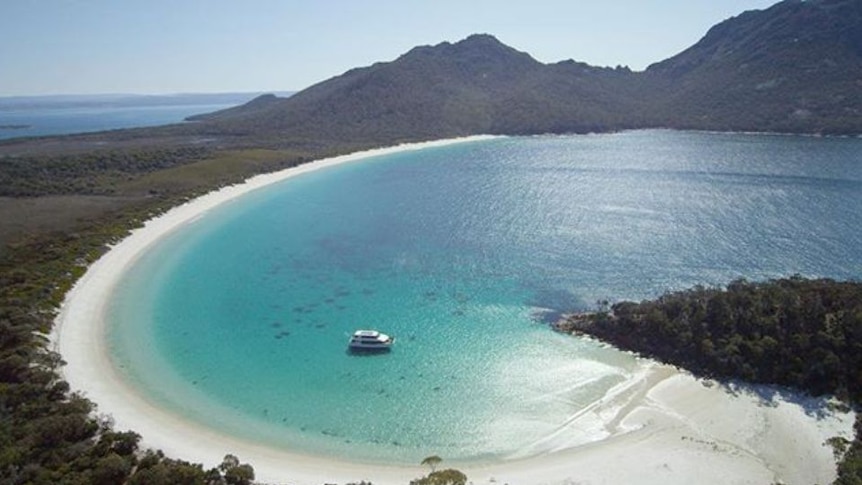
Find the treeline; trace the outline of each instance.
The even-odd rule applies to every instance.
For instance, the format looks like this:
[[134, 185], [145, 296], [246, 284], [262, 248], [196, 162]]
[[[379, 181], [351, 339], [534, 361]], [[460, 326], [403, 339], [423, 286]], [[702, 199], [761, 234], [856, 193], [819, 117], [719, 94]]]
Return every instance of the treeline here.
[[721, 378], [739, 378], [749, 382], [775, 384], [799, 388], [815, 395], [834, 394], [843, 399], [862, 403], [862, 283], [813, 280], [794, 277], [759, 283], [738, 280], [731, 283], [724, 290], [699, 287], [684, 291], [667, 294], [655, 300], [638, 303], [626, 302], [615, 304], [610, 314], [598, 314], [583, 330], [602, 339], [685, 368], [696, 373]]
[[75, 392], [60, 378], [61, 356], [49, 349], [46, 334], [50, 332], [57, 309], [66, 292], [89, 264], [97, 259], [106, 249], [105, 243], [119, 241], [139, 221], [149, 214], [169, 207], [177, 201], [163, 200], [81, 227], [77, 233], [51, 235], [14, 246], [0, 262], [0, 483], [45, 485], [182, 484], [194, 485], [247, 484], [255, 478], [253, 468], [228, 455], [219, 467], [205, 470], [202, 465], [169, 458], [158, 451], [139, 448], [139, 435], [131, 431], [114, 431], [109, 418], [95, 416], [93, 403]]
[[123, 202], [88, 219], [79, 219], [72, 230], [33, 233], [7, 242], [0, 256], [0, 484], [142, 484], [213, 485], [250, 483], [254, 476], [254, 469], [229, 454], [218, 468], [205, 469], [203, 465], [165, 457], [160, 451], [141, 449], [137, 432], [114, 430], [110, 419], [97, 415], [94, 404], [71, 389], [61, 376], [62, 357], [51, 350], [47, 339], [64, 296], [89, 265], [141, 223], [197, 195], [257, 174], [292, 166], [327, 155], [343, 154], [353, 147], [331, 145], [320, 151], [223, 150], [193, 146], [155, 146], [52, 156], [0, 157], [0, 190], [5, 194], [109, 194], [117, 184], [120, 192], [151, 192], [152, 197], [124, 197]]
[[[88, 220], [79, 220], [71, 231], [40, 232], [7, 243], [0, 257], [0, 484], [20, 484], [235, 485], [252, 483], [255, 469], [229, 454], [217, 468], [164, 456], [159, 450], [142, 449], [136, 432], [115, 430], [109, 417], [98, 415], [94, 404], [73, 390], [61, 377], [62, 357], [51, 349], [47, 338], [66, 293], [91, 264], [143, 222], [191, 198], [226, 184], [235, 183], [255, 174], [292, 166], [323, 156], [344, 153], [351, 147], [329, 147], [323, 152], [276, 152], [263, 150], [217, 151], [200, 161], [190, 160], [208, 153], [197, 148], [185, 150], [168, 147], [140, 151], [137, 156], [115, 152], [107, 163], [122, 162], [124, 176], [138, 175], [137, 190], [156, 189], [153, 197], [129, 198], [128, 202]], [[70, 168], [70, 173], [99, 175], [100, 154], [58, 157], [48, 161], [34, 158], [30, 180], [37, 180], [38, 167], [62, 166], [82, 159], [90, 167]], [[105, 179], [97, 177], [97, 189], [104, 189]], [[0, 170], [9, 159], [0, 157]], [[167, 169], [158, 168], [160, 163], [171, 166]], [[47, 179], [41, 190], [51, 186]]]
[[138, 175], [174, 167], [202, 159], [211, 154], [212, 149], [198, 146], [179, 146], [97, 151], [83, 153], [33, 156], [7, 156], [0, 159], [0, 196], [21, 197], [67, 194], [105, 195], [112, 194], [116, 185]]
[[[695, 374], [718, 378], [736, 378], [750, 382], [790, 386], [815, 395], [831, 394], [856, 406], [862, 405], [862, 283], [793, 277], [763, 282], [734, 281], [724, 289], [697, 287], [689, 290], [667, 294], [653, 301], [617, 303], [607, 312], [573, 316], [560, 325], [561, 329], [586, 333], [625, 349], [691, 370]], [[839, 468], [839, 484], [862, 483], [862, 417], [856, 421], [856, 441], [851, 444]]]

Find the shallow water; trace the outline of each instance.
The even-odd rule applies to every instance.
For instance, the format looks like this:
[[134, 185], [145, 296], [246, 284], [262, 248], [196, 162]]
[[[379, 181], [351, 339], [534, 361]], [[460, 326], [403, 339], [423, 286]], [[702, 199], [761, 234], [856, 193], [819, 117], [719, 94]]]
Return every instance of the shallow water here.
[[[201, 422], [272, 445], [356, 460], [414, 463], [434, 453], [448, 461], [495, 459], [541, 452], [567, 420], [637, 371], [639, 364], [630, 356], [588, 341], [555, 334], [544, 324], [560, 312], [591, 308], [597, 300], [643, 299], [696, 284], [721, 284], [738, 277], [758, 279], [795, 274], [858, 279], [862, 273], [862, 162], [862, 140], [645, 131], [606, 135], [496, 139], [385, 156], [303, 175], [229, 203], [164, 240], [129, 272], [112, 300], [110, 339], [114, 358], [128, 378], [156, 401]], [[392, 353], [359, 357], [345, 352], [349, 333], [358, 328], [377, 328], [397, 337]], [[587, 442], [602, 435], [600, 428], [568, 431], [567, 443]]]

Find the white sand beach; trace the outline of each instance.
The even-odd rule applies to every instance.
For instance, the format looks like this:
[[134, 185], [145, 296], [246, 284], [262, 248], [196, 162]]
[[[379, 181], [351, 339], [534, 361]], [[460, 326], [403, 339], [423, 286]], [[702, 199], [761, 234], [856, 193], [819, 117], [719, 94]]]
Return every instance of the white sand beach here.
[[[823, 443], [832, 436], [852, 437], [854, 413], [826, 412], [823, 401], [760, 387], [733, 388], [703, 381], [670, 367], [643, 360], [639, 370], [605, 396], [584, 409], [573, 410], [572, 418], [531, 450], [525, 450], [525, 457], [490, 463], [454, 463], [442, 462], [465, 472], [470, 482], [509, 484], [702, 484], [829, 483], [835, 478], [833, 449]], [[380, 154], [411, 150], [481, 138], [468, 138], [406, 145], [321, 160], [276, 173], [254, 177], [242, 184], [223, 188], [179, 206], [146, 223], [93, 264], [66, 297], [52, 334], [52, 342], [67, 364], [62, 372], [72, 388], [98, 404], [98, 413], [111, 416], [118, 430], [132, 429], [142, 435], [142, 446], [163, 450], [169, 456], [215, 466], [228, 452], [253, 465], [259, 483], [319, 484], [370, 481], [376, 485], [405, 484], [429, 471], [421, 465], [388, 467], [340, 461], [271, 448], [199, 426], [153, 404], [120, 377], [112, 365], [105, 339], [105, 308], [112, 291], [126, 270], [158, 240], [213, 208], [262, 187], [303, 173]], [[583, 429], [598, 429], [592, 442], [582, 444]]]

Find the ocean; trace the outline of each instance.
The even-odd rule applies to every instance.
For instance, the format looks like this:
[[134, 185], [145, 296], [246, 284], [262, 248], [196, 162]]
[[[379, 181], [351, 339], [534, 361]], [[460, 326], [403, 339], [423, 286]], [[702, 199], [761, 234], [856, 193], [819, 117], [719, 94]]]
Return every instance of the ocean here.
[[[212, 94], [142, 95], [77, 95], [0, 97], [0, 140], [23, 137], [73, 134], [127, 128], [155, 126], [181, 122], [189, 116], [221, 110], [244, 103], [263, 93], [216, 93]], [[284, 97], [292, 93], [275, 93]]]
[[[111, 300], [108, 340], [118, 370], [153, 401], [202, 424], [270, 446], [359, 461], [414, 464], [434, 453], [448, 462], [494, 460], [530, 456], [555, 449], [559, 430], [566, 429], [568, 447], [602, 438], [603, 424], [578, 421], [578, 429], [567, 428], [574, 418], [640, 369], [637, 358], [596, 342], [554, 333], [547, 324], [565, 312], [594, 309], [598, 301], [642, 300], [694, 285], [723, 285], [736, 278], [756, 280], [795, 275], [849, 279], [862, 278], [862, 139], [703, 133], [651, 130], [595, 135], [498, 138], [375, 157], [296, 177], [250, 194], [209, 213], [161, 241], [128, 272]], [[356, 356], [346, 352], [349, 333], [371, 327], [396, 336], [395, 348], [385, 355]]]

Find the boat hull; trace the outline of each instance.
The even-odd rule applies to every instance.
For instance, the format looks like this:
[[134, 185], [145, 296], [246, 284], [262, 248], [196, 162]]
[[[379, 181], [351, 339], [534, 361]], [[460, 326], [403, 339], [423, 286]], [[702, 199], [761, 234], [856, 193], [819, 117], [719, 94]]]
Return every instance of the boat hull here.
[[348, 344], [348, 351], [355, 353], [380, 353], [389, 351], [394, 339], [385, 334], [372, 330], [358, 330], [352, 336]]
[[373, 347], [353, 346], [349, 346], [347, 350], [349, 354], [378, 354], [389, 353], [391, 350], [391, 346], [385, 346]]

